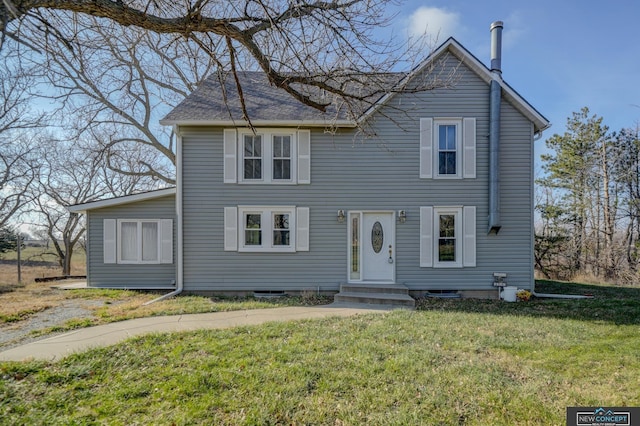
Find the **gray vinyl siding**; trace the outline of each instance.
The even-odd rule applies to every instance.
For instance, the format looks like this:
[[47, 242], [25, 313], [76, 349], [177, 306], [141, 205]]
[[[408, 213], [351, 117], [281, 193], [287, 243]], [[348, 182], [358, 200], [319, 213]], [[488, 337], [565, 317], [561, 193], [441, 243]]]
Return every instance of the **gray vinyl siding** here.
[[[176, 239], [175, 196], [171, 195], [155, 199], [136, 202], [122, 205], [91, 210], [87, 213], [88, 239], [87, 272], [88, 286], [92, 287], [141, 288], [169, 288], [176, 279]], [[173, 219], [173, 264], [107, 264], [103, 262], [104, 257], [103, 238], [103, 219]]]
[[[498, 235], [488, 235], [488, 171], [489, 86], [462, 64], [457, 71], [456, 88], [393, 97], [389, 103], [373, 116], [370, 125], [376, 137], [363, 138], [353, 129], [341, 129], [333, 135], [321, 129], [311, 129], [311, 185], [255, 185], [223, 183], [223, 128], [181, 127], [182, 139], [184, 223], [184, 285], [186, 291], [317, 290], [338, 290], [340, 283], [347, 282], [347, 223], [337, 223], [336, 214], [339, 209], [349, 210], [406, 211], [406, 224], [396, 223], [396, 282], [405, 284], [412, 290], [440, 289], [477, 290], [492, 289], [493, 272], [506, 272], [508, 284], [528, 288], [533, 281], [532, 236], [532, 163], [533, 124], [503, 99], [501, 131], [501, 204], [502, 228]], [[243, 253], [223, 251], [223, 208], [239, 205], [291, 205], [310, 208], [310, 252], [284, 253]], [[420, 267], [419, 253], [420, 206], [457, 206], [470, 205], [477, 207], [477, 267], [448, 269]], [[419, 121], [421, 117], [475, 117], [477, 121], [476, 134], [476, 179], [453, 180], [419, 179]], [[449, 57], [450, 66], [457, 65], [457, 61]]]

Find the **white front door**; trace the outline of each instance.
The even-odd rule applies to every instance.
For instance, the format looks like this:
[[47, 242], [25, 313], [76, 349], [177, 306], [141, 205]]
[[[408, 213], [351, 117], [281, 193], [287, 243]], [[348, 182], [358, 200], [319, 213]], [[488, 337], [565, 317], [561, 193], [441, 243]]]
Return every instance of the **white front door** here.
[[378, 282], [391, 283], [395, 281], [395, 231], [394, 212], [363, 212], [360, 232], [362, 244], [362, 274], [361, 279], [365, 282]]

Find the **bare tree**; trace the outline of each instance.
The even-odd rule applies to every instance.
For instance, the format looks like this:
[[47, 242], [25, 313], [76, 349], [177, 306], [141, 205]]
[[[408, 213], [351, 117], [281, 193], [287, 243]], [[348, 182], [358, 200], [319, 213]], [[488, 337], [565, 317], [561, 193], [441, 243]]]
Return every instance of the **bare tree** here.
[[69, 213], [66, 209], [67, 205], [86, 203], [109, 197], [127, 195], [134, 189], [141, 190], [156, 185], [149, 178], [141, 175], [129, 176], [116, 173], [109, 169], [104, 158], [104, 152], [95, 146], [95, 141], [80, 140], [71, 144], [49, 138], [39, 146], [47, 153], [43, 157], [38, 186], [34, 199], [35, 211], [52, 244], [64, 275], [69, 275], [71, 270], [71, 260], [74, 249], [85, 233], [84, 217], [76, 213]]
[[[77, 50], [81, 47], [74, 34], [70, 34], [58, 24], [62, 20], [77, 22], [82, 15], [99, 18], [99, 25], [107, 27], [109, 21], [125, 27], [139, 28], [153, 33], [171, 35], [175, 41], [188, 40], [194, 43], [217, 64], [235, 73], [241, 62], [250, 57], [252, 66], [263, 71], [271, 84], [284, 90], [303, 103], [324, 111], [338, 99], [352, 109], [360, 111], [363, 103], [374, 103], [379, 96], [389, 91], [388, 73], [398, 68], [411, 69], [406, 65], [415, 63], [416, 55], [407, 46], [392, 40], [378, 40], [373, 37], [374, 31], [389, 24], [389, 18], [385, 14], [386, 6], [394, 0], [264, 0], [222, 1], [200, 0], [193, 1], [153, 0], [62, 0], [53, 2], [42, 0], [5, 0], [0, 8], [3, 18], [0, 27], [5, 39], [25, 40], [24, 35], [39, 32], [43, 39], [58, 38], [71, 50]], [[433, 88], [433, 81], [427, 81], [424, 88], [411, 87], [413, 91]], [[104, 43], [106, 38], [98, 38]]]
[[28, 192], [37, 174], [38, 161], [35, 157], [33, 138], [33, 130], [42, 125], [43, 115], [32, 113], [29, 105], [32, 99], [30, 89], [34, 80], [28, 75], [28, 70], [19, 66], [10, 59], [8, 54], [0, 58], [0, 227], [4, 227], [18, 211], [29, 201]]

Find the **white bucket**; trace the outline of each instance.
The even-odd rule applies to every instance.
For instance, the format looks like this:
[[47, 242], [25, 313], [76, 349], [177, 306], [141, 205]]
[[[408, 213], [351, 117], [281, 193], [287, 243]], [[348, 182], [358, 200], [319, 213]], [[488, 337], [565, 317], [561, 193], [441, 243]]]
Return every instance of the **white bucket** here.
[[507, 302], [516, 302], [517, 298], [516, 295], [518, 288], [514, 286], [507, 286], [503, 288], [502, 293], [502, 299]]

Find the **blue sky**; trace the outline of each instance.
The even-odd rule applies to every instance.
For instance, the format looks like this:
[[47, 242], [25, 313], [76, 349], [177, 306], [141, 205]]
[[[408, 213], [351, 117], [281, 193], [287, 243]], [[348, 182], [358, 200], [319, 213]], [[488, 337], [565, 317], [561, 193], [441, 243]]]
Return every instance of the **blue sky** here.
[[536, 143], [536, 153], [544, 150], [544, 141], [556, 133], [564, 133], [566, 120], [573, 112], [587, 105], [592, 113], [603, 117], [605, 123], [614, 131], [640, 124], [640, 3], [636, 0], [610, 0], [606, 2], [566, 0], [532, 0], [528, 1], [476, 0], [407, 0], [393, 12], [398, 13], [392, 25], [395, 33], [410, 31], [438, 34], [440, 42], [452, 35], [486, 65], [490, 62], [490, 23], [499, 20], [504, 21], [502, 66], [504, 79], [548, 119], [553, 124]]

